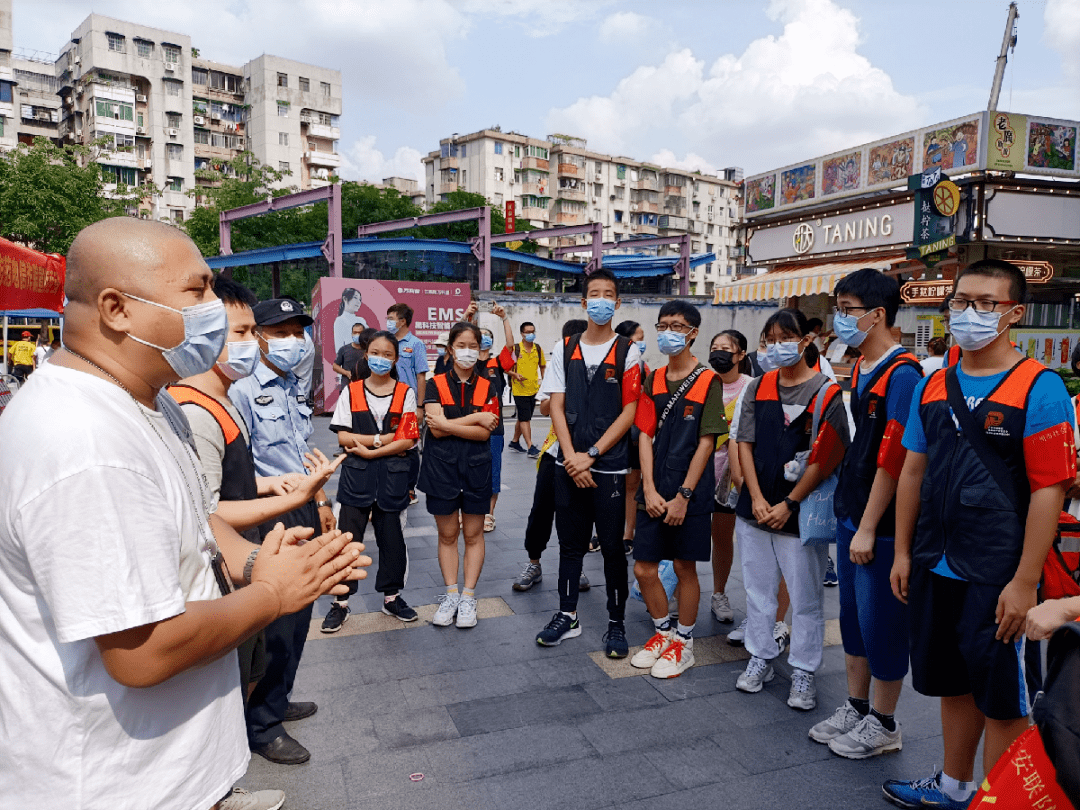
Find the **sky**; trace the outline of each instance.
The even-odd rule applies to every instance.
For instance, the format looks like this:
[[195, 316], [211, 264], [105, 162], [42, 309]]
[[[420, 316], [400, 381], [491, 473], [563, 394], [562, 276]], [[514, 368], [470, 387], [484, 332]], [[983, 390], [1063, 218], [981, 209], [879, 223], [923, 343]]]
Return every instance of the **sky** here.
[[[440, 138], [493, 126], [535, 137], [561, 132], [586, 139], [591, 150], [706, 172], [737, 165], [752, 174], [985, 109], [1003, 36], [1008, 4], [1003, 0], [621, 0], [193, 0], [154, 4], [131, 0], [13, 0], [15, 47], [57, 53], [81, 21], [91, 12], [189, 34], [204, 58], [240, 65], [264, 52], [337, 69], [343, 73], [342, 177], [375, 181], [392, 175], [423, 179], [421, 156], [438, 149]], [[1080, 0], [1019, 0], [1018, 44], [1005, 73], [998, 110], [1080, 120]]]

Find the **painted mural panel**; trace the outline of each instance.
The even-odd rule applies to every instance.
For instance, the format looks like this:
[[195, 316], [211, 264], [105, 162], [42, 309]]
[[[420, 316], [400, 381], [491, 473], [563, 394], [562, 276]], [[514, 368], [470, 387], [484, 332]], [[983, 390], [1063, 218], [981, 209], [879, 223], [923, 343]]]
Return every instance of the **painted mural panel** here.
[[978, 150], [979, 118], [973, 118], [954, 125], [923, 132], [923, 171], [936, 169], [949, 170], [978, 165]]
[[775, 174], [770, 174], [746, 181], [745, 190], [746, 208], [747, 212], [753, 212], [771, 209], [775, 206]]
[[816, 172], [816, 165], [811, 163], [781, 172], [781, 203], [786, 206], [799, 201], [815, 198]]
[[846, 154], [825, 159], [822, 164], [822, 194], [826, 195], [858, 189], [861, 181], [862, 151], [854, 151]]
[[1027, 151], [1027, 164], [1034, 168], [1071, 170], [1075, 167], [1077, 127], [1038, 121], [1031, 121], [1028, 134]]

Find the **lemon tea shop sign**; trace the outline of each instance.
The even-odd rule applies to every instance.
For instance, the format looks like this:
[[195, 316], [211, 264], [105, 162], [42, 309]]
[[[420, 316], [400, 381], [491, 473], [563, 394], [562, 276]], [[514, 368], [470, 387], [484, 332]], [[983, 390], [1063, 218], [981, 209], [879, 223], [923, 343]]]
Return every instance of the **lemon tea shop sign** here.
[[800, 259], [815, 256], [908, 244], [914, 224], [914, 215], [911, 203], [903, 203], [805, 219], [799, 222], [751, 227], [748, 244], [748, 262], [761, 263], [779, 260]]

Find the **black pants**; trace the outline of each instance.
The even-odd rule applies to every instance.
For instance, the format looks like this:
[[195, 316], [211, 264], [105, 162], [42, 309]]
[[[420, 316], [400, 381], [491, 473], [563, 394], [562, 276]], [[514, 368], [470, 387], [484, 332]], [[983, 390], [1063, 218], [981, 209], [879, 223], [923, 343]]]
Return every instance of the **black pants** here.
[[595, 525], [604, 561], [609, 618], [614, 621], [623, 621], [628, 593], [627, 562], [622, 538], [625, 519], [625, 475], [593, 473], [596, 488], [578, 488], [564, 468], [557, 466], [554, 479], [555, 521], [560, 550], [559, 580], [560, 610], [566, 612], [576, 611], [582, 565]]
[[[341, 503], [339, 518], [339, 529], [352, 533], [355, 542], [362, 542], [369, 520], [373, 525], [379, 557], [375, 586], [376, 591], [388, 596], [399, 593], [404, 587], [407, 576], [408, 562], [407, 550], [401, 526], [401, 512], [386, 512], [376, 504], [366, 507], [357, 507]], [[348, 581], [349, 595], [356, 594], [358, 586], [358, 581]]]
[[[252, 746], [260, 746], [271, 742], [285, 733], [282, 724], [310, 625], [312, 609], [310, 605], [298, 612], [278, 618], [265, 628], [265, 673], [255, 688], [249, 700], [246, 713], [249, 741]], [[313, 528], [317, 536], [321, 531], [320, 519], [314, 501], [279, 517], [276, 522], [282, 522], [286, 528], [302, 526]]]
[[549, 541], [556, 513], [554, 486], [555, 474], [558, 466], [553, 456], [546, 452], [541, 455], [538, 468], [531, 511], [528, 520], [524, 542], [524, 547], [530, 560], [539, 560]]
[[12, 374], [20, 383], [24, 383], [33, 371], [34, 370], [32, 365], [15, 364], [12, 369]]

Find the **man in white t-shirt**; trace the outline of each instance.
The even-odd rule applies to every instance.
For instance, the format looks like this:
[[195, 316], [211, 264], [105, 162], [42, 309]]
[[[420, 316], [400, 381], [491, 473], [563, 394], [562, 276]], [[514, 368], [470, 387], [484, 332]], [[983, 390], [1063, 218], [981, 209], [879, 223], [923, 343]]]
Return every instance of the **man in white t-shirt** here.
[[[310, 531], [270, 532], [261, 548], [247, 542], [208, 512], [207, 491], [181, 410], [161, 389], [182, 377], [207, 370], [220, 353], [228, 321], [210, 289], [211, 273], [190, 238], [167, 224], [116, 217], [93, 224], [79, 234], [68, 255], [65, 349], [49, 360], [0, 418], [0, 630], [0, 795], [7, 807], [207, 810], [217, 806], [246, 768], [248, 758], [235, 646], [279, 616], [300, 609], [349, 578], [363, 577], [353, 566], [369, 563], [349, 543], [350, 536], [331, 533], [299, 546]], [[222, 597], [230, 582], [252, 585]]]

